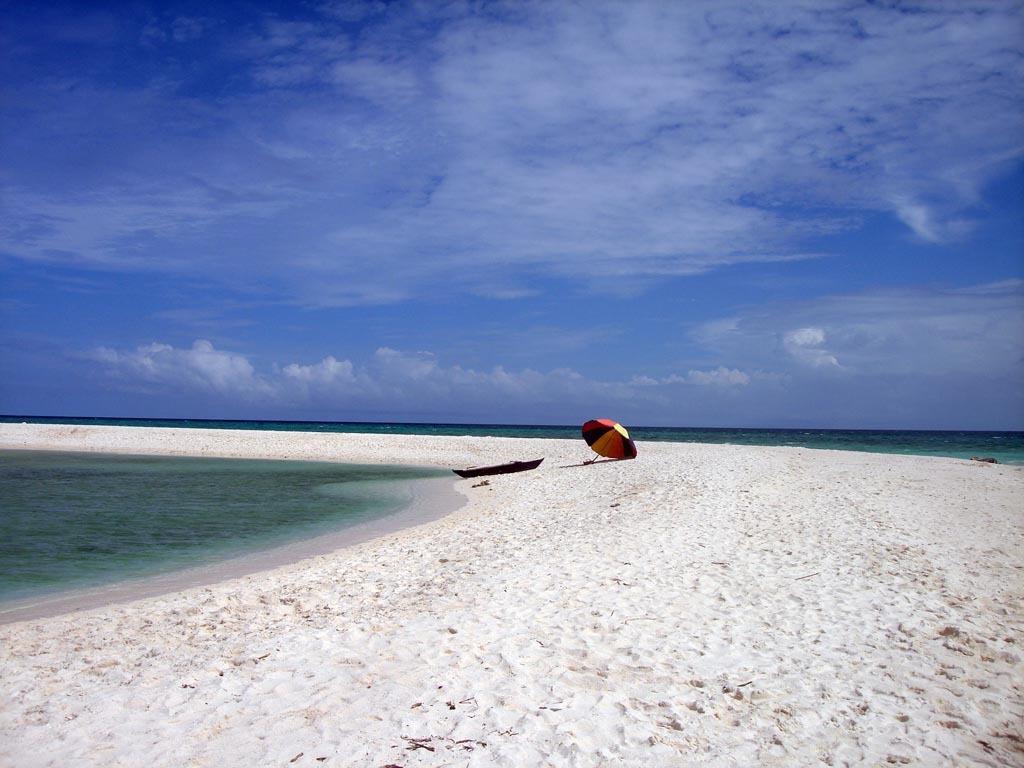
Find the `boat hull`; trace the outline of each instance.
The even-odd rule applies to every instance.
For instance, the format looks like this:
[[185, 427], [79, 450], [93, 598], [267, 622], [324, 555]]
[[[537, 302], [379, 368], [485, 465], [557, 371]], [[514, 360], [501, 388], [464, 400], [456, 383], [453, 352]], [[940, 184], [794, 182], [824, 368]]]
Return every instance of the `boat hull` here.
[[543, 458], [530, 461], [520, 461], [503, 464], [484, 467], [476, 467], [465, 469], [452, 469], [453, 472], [463, 478], [470, 478], [484, 476], [522, 472], [537, 468], [543, 460]]

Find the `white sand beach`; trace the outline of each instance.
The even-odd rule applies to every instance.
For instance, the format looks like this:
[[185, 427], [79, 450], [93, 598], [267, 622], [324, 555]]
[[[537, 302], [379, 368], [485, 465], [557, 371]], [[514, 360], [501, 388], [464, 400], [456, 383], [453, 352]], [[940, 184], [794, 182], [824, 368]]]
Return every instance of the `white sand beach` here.
[[637, 461], [575, 466], [589, 453], [582, 441], [24, 425], [0, 425], [0, 448], [79, 450], [455, 466], [546, 456], [540, 470], [453, 483], [469, 500], [450, 516], [317, 557], [224, 582], [0, 628], [0, 764], [12, 766], [587, 766], [1022, 765], [1024, 754], [1024, 468], [959, 460], [782, 448], [640, 443]]

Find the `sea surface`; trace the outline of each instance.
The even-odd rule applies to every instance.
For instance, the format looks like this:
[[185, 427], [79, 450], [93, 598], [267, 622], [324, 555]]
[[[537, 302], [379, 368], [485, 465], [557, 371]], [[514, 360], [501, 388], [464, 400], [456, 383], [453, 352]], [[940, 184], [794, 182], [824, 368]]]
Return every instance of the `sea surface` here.
[[[638, 442], [654, 441], [800, 447], [963, 458], [978, 456], [992, 457], [1003, 463], [1024, 464], [1024, 432], [970, 431], [697, 428], [683, 427], [649, 427], [628, 425], [631, 436]], [[0, 416], [0, 422], [14, 422], [95, 425], [330, 432], [412, 434], [456, 436], [485, 436], [580, 439], [580, 425], [543, 425], [457, 424], [214, 420]]]
[[91, 587], [203, 565], [375, 520], [402, 509], [411, 499], [410, 480], [451, 475], [434, 469], [295, 461], [126, 456], [104, 454], [0, 451], [0, 601], [22, 600], [57, 591]]

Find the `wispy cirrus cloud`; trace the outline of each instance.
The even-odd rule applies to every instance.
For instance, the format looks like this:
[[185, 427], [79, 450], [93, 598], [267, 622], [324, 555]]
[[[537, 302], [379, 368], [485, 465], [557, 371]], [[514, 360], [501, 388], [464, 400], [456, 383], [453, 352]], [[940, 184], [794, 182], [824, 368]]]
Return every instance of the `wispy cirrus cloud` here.
[[[630, 380], [631, 385], [641, 387], [654, 387], [678, 384], [694, 384], [704, 386], [714, 386], [727, 388], [748, 385], [751, 381], [752, 375], [738, 369], [721, 366], [713, 369], [707, 370], [690, 369], [686, 375], [674, 374], [660, 378], [656, 378], [644, 375], [637, 376]], [[760, 377], [763, 372], [756, 372], [753, 377]]]
[[[281, 299], [316, 306], [398, 301], [428, 291], [515, 297], [533, 293], [553, 278], [595, 290], [705, 272], [733, 264], [813, 258], [808, 238], [856, 228], [861, 215], [889, 212], [925, 242], [942, 243], [966, 233], [985, 184], [1024, 152], [1019, 130], [1024, 108], [1019, 86], [1020, 7], [996, 2], [920, 6], [712, 3], [612, 3], [467, 6], [323, 4], [319, 12], [292, 17], [258, 13], [239, 24], [178, 14], [118, 23], [117, 34], [146, 40], [162, 67], [126, 80], [93, 67], [73, 71], [21, 49], [8, 89], [8, 169], [3, 181], [11, 225], [1, 247], [18, 258], [72, 263], [106, 269], [173, 271], [231, 284], [240, 277]], [[191, 69], [176, 65], [184, 45], [200, 57]]]

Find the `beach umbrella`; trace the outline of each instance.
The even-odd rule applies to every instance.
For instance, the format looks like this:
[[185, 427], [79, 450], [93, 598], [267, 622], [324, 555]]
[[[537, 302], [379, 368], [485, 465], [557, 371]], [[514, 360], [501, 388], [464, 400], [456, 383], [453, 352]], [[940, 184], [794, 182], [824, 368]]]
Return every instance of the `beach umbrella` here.
[[604, 457], [616, 459], [631, 459], [637, 457], [637, 450], [625, 427], [611, 419], [597, 419], [586, 422], [582, 428], [582, 436], [592, 450]]

